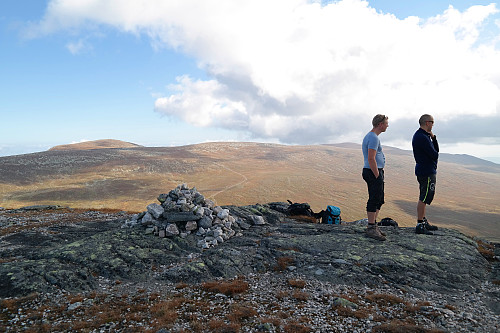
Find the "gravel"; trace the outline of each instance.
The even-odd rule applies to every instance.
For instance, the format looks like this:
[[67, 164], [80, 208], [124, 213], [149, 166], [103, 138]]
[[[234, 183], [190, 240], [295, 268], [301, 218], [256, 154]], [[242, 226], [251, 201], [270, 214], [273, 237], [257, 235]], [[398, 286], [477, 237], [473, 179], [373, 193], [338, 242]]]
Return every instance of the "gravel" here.
[[1, 300], [0, 327], [4, 332], [63, 332], [67, 331], [88, 332], [137, 332], [141, 331], [158, 332], [498, 332], [500, 328], [500, 317], [487, 306], [489, 293], [500, 292], [500, 287], [487, 282], [481, 285], [473, 292], [462, 292], [455, 294], [442, 294], [414, 289], [401, 290], [388, 286], [373, 288], [338, 285], [305, 278], [286, 271], [250, 275], [229, 280], [218, 280], [194, 285], [153, 282], [137, 284], [99, 278], [99, 288], [89, 293], [72, 294], [62, 291], [50, 294], [35, 294], [21, 298], [10, 298]]

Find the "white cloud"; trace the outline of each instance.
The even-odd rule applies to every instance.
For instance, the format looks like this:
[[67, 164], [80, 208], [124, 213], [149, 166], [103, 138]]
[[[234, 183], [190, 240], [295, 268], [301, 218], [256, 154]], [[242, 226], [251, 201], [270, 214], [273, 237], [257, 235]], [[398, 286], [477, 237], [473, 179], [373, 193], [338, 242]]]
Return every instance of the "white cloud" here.
[[66, 44], [66, 47], [71, 54], [76, 55], [81, 54], [81, 53], [92, 49], [91, 45], [89, 44], [85, 41], [81, 39], [77, 40], [79, 41], [74, 42], [70, 42]]
[[387, 114], [393, 120], [417, 119], [423, 113], [431, 113], [442, 122], [462, 116], [497, 117], [500, 113], [500, 51], [495, 48], [499, 33], [488, 40], [480, 39], [485, 20], [498, 15], [497, 5], [473, 6], [462, 13], [450, 6], [445, 12], [425, 20], [412, 16], [402, 20], [393, 15], [380, 13], [361, 0], [342, 0], [322, 6], [317, 1], [295, 0], [187, 0], [179, 1], [59, 0], [50, 2], [45, 17], [36, 28], [38, 32], [49, 33], [62, 29], [97, 28], [101, 25], [107, 25], [123, 31], [150, 36], [154, 47], [170, 47], [196, 58], [211, 79], [204, 81], [185, 75], [169, 87], [171, 92], [155, 101], [157, 111], [199, 126], [214, 126], [247, 131], [258, 137], [297, 143], [332, 142], [347, 138], [358, 140], [369, 126], [372, 116], [377, 113]]
[[78, 141], [73, 141], [69, 143], [72, 144], [76, 144], [86, 142], [91, 141], [93, 140], [87, 139], [81, 139]]
[[[193, 82], [188, 76], [178, 78], [177, 85], [171, 85], [171, 89], [179, 91], [179, 93], [167, 97], [157, 98], [155, 105], [156, 109], [167, 114], [177, 116], [187, 122], [200, 127], [211, 126], [230, 127], [235, 127], [239, 129], [246, 129], [248, 122], [248, 118], [245, 106], [242, 102], [234, 101], [227, 97], [226, 86], [221, 84], [215, 80], [205, 81], [198, 80]], [[186, 110], [197, 110], [197, 112], [186, 112]]]

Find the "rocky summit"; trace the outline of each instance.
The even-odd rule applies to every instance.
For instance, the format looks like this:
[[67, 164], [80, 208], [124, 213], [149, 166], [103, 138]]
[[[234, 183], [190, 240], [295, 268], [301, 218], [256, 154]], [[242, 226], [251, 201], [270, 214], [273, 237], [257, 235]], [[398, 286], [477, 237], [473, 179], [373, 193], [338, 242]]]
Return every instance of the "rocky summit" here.
[[[29, 298], [26, 309], [34, 307], [33, 298], [56, 299], [55, 295], [80, 295], [78, 301], [68, 301], [66, 311], [69, 317], [76, 315], [75, 308], [96, 306], [96, 299], [85, 303], [91, 293], [108, 291], [108, 297], [117, 292], [119, 284], [137, 296], [145, 291], [169, 297], [180, 287], [198, 291], [194, 286], [215, 281], [245, 281], [252, 302], [236, 292], [218, 291], [222, 298], [215, 303], [230, 305], [246, 299], [242, 306], [258, 308], [257, 314], [270, 304], [283, 308], [285, 300], [301, 301], [302, 317], [310, 318], [293, 326], [288, 316], [270, 323], [262, 319], [251, 319], [255, 314], [242, 318], [230, 332], [275, 332], [312, 331], [325, 332], [350, 331], [355, 332], [382, 331], [383, 323], [397, 319], [391, 311], [380, 310], [380, 304], [376, 306], [377, 314], [345, 313], [344, 306], [350, 309], [370, 308], [369, 295], [388, 294], [423, 298], [411, 314], [416, 318], [405, 324], [422, 328], [413, 332], [494, 331], [500, 329], [500, 270], [498, 245], [471, 238], [455, 230], [441, 228], [432, 236], [415, 234], [414, 228], [380, 227], [387, 235], [387, 241], [381, 242], [366, 238], [364, 222], [335, 225], [320, 224], [313, 218], [288, 215], [288, 203], [276, 202], [243, 206], [217, 206], [196, 190], [184, 184], [158, 197], [158, 203], [150, 203], [144, 212], [137, 214], [115, 211], [87, 211], [54, 206], [31, 206], [14, 210], [0, 209], [0, 267], [1, 327], [7, 331], [17, 331], [17, 325], [50, 325], [37, 317], [23, 316], [8, 306], [16, 300]], [[145, 327], [147, 320], [127, 317], [100, 322], [99, 331], [126, 331], [132, 327]], [[195, 323], [179, 319], [167, 324], [148, 322], [157, 329], [166, 328], [173, 332], [189, 331], [213, 332], [207, 318], [206, 327], [195, 329]], [[312, 321], [322, 311], [335, 312], [335, 319]], [[193, 299], [193, 305], [203, 297], [193, 291], [197, 296], [184, 294], [184, 299]], [[326, 290], [337, 290], [339, 297], [330, 296], [325, 302]], [[232, 322], [229, 315], [219, 314], [225, 326]], [[283, 290], [290, 290], [302, 284], [302, 294]], [[258, 297], [274, 297], [272, 301], [257, 301]], [[69, 324], [58, 329], [78, 330]], [[270, 311], [266, 318], [274, 317]]]

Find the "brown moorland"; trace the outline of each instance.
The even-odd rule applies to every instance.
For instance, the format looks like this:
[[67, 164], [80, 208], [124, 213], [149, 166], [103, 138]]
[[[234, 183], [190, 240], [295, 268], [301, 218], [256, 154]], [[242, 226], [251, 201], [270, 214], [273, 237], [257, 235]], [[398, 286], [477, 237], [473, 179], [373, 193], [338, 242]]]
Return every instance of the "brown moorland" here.
[[[167, 192], [184, 182], [221, 205], [241, 205], [279, 201], [308, 202], [314, 211], [319, 211], [329, 204], [341, 207], [343, 220], [354, 221], [365, 217], [366, 186], [361, 177], [362, 157], [359, 144], [292, 146], [274, 144], [231, 142], [206, 143], [186, 146], [153, 148], [124, 143], [109, 141], [104, 145], [100, 139], [94, 145], [90, 142], [67, 149], [54, 148], [46, 152], [0, 157], [0, 207], [11, 208], [41, 204], [55, 204], [77, 208], [105, 208], [132, 211], [143, 211], [148, 204], [156, 201], [158, 194]], [[437, 226], [454, 228], [470, 235], [477, 235], [489, 240], [500, 241], [500, 165], [464, 155], [441, 154], [438, 173], [438, 182], [435, 200], [428, 210], [428, 219]], [[414, 226], [417, 186], [413, 172], [414, 162], [411, 152], [385, 146], [386, 162], [386, 202], [379, 217], [392, 217], [402, 226]]]

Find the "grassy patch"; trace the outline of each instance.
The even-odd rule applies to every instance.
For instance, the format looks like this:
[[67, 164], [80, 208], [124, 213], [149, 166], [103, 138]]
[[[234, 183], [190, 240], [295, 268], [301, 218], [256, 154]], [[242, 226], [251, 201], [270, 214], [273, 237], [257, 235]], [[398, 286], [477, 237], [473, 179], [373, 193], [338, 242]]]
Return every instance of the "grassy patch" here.
[[285, 256], [277, 258], [277, 263], [275, 267], [274, 266], [275, 271], [285, 271], [294, 261], [294, 259], [292, 257]]
[[242, 278], [238, 278], [231, 281], [212, 281], [206, 282], [201, 284], [201, 289], [212, 292], [221, 293], [230, 296], [232, 295], [246, 292], [249, 288], [249, 284]]

